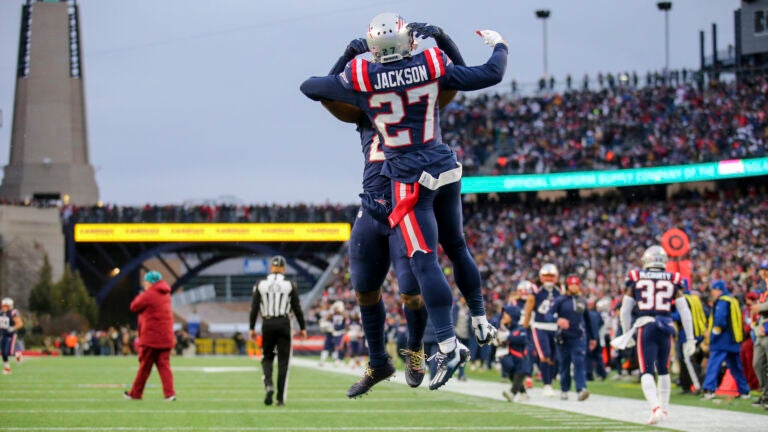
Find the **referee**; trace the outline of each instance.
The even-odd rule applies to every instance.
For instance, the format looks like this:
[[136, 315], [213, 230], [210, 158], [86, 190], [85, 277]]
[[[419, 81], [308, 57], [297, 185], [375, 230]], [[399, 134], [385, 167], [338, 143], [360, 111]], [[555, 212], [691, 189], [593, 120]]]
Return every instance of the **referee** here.
[[303, 339], [307, 338], [306, 326], [300, 304], [299, 297], [295, 284], [285, 278], [286, 261], [284, 257], [278, 255], [271, 259], [270, 274], [254, 287], [249, 324], [251, 339], [255, 340], [256, 333], [254, 329], [257, 317], [260, 313], [263, 320], [262, 326], [263, 356], [262, 362], [263, 378], [266, 394], [264, 401], [265, 405], [271, 405], [273, 401], [274, 389], [272, 377], [273, 361], [277, 349], [278, 368], [277, 406], [285, 406], [285, 388], [291, 352], [291, 323], [289, 314], [293, 311], [300, 326], [299, 336]]

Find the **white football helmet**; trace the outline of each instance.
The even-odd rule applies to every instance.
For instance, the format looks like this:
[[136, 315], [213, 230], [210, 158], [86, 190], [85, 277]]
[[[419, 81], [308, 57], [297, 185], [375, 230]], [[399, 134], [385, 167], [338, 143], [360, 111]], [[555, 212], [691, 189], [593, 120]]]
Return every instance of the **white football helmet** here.
[[401, 60], [406, 57], [410, 57], [415, 45], [412, 33], [404, 19], [397, 14], [393, 13], [381, 13], [372, 19], [369, 25], [366, 35], [367, 42], [370, 52], [372, 53], [374, 62], [386, 63]]
[[526, 296], [530, 295], [533, 291], [533, 283], [527, 280], [523, 280], [518, 283], [518, 284], [516, 288], [517, 293], [522, 296]]
[[665, 270], [668, 259], [668, 255], [662, 247], [658, 245], [654, 245], [645, 250], [643, 254], [641, 259], [642, 263], [644, 269], [656, 269]]
[[545, 287], [552, 287], [557, 281], [559, 274], [557, 267], [551, 263], [547, 263], [542, 266], [539, 272], [539, 276], [542, 283]]
[[14, 303], [12, 299], [8, 297], [4, 298], [3, 297], [1, 304], [2, 306], [6, 306], [10, 309], [13, 309], [14, 305]]

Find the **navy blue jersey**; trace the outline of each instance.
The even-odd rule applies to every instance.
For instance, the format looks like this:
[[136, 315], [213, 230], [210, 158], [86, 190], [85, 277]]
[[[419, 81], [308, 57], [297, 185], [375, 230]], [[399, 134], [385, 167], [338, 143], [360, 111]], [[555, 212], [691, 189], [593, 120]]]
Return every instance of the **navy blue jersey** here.
[[580, 338], [586, 335], [588, 339], [596, 339], [597, 335], [593, 331], [586, 300], [582, 296], [564, 295], [560, 295], [555, 301], [552, 306], [551, 312], [557, 318], [566, 318], [569, 322], [569, 328], [561, 331], [566, 338]]
[[535, 300], [533, 312], [533, 321], [541, 323], [554, 323], [556, 320], [550, 312], [552, 306], [557, 298], [561, 296], [560, 290], [555, 285], [551, 290], [544, 287], [539, 287], [534, 290], [533, 295]]
[[0, 311], [0, 336], [4, 337], [13, 335], [15, 332], [16, 318], [18, 315], [18, 311], [15, 309], [10, 309], [6, 311]]
[[457, 167], [456, 155], [442, 142], [440, 133], [438, 97], [441, 89], [472, 90], [484, 88], [501, 81], [506, 66], [507, 48], [505, 44], [497, 44], [491, 57], [486, 64], [474, 67], [464, 67], [456, 65], [438, 48], [434, 47], [408, 58], [390, 63], [375, 63], [362, 59], [354, 59], [347, 64], [344, 73], [335, 76], [313, 77], [303, 83], [301, 89], [307, 96], [315, 100], [328, 99], [351, 103], [361, 108], [379, 133], [386, 160], [382, 169], [382, 174], [394, 180], [411, 183], [419, 179], [424, 171], [435, 177]]
[[679, 293], [685, 290], [682, 284], [682, 278], [679, 272], [674, 273], [658, 270], [631, 270], [628, 274], [626, 283], [628, 294], [635, 300], [637, 308], [638, 316], [671, 316], [673, 300]]
[[364, 159], [363, 182], [363, 191], [377, 196], [386, 197], [391, 196], [390, 185], [390, 180], [384, 176], [380, 175], [385, 156], [380, 144], [380, 138], [375, 132], [367, 118], [358, 124], [358, 131], [360, 135], [363, 155]]

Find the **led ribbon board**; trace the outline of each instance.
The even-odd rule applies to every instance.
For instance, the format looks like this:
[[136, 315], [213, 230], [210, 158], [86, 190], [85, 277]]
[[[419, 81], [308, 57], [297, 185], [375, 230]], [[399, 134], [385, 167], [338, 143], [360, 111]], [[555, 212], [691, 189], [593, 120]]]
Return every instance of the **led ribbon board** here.
[[74, 229], [75, 242], [316, 242], [343, 242], [349, 239], [351, 230], [350, 223], [120, 223], [116, 224], [104, 223], [77, 223]]
[[768, 157], [683, 165], [632, 169], [597, 171], [586, 171], [546, 174], [529, 174], [496, 176], [466, 177], [462, 179], [462, 193], [518, 192], [619, 187], [719, 180], [734, 178], [768, 175]]

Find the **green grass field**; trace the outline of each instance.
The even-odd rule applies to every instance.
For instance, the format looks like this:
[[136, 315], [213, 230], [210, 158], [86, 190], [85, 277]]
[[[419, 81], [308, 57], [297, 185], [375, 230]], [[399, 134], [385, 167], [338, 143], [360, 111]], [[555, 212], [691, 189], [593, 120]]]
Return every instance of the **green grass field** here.
[[155, 431], [237, 430], [416, 431], [437, 430], [450, 431], [561, 430], [611, 431], [622, 430], [652, 430], [643, 426], [583, 415], [439, 391], [416, 389], [390, 382], [381, 383], [367, 397], [348, 401], [344, 392], [354, 380], [352, 376], [295, 367], [291, 369], [286, 407], [264, 406], [259, 363], [246, 357], [172, 358], [178, 398], [176, 402], [164, 402], [158, 375], [153, 371], [142, 401], [124, 400], [122, 393], [132, 382], [137, 366], [136, 358], [82, 357], [64, 358], [28, 359], [21, 365], [13, 365], [13, 375], [0, 376], [0, 430], [23, 431], [127, 431], [142, 430]]

